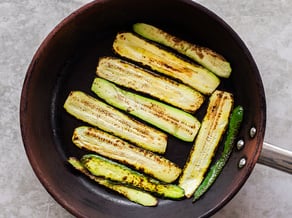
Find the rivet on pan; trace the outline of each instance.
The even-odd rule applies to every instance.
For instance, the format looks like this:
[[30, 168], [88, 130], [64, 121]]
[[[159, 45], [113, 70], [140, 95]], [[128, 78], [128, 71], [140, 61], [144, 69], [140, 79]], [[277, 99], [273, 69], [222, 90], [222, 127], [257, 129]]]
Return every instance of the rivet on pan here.
[[243, 141], [242, 139], [238, 141], [236, 147], [237, 145], [237, 149], [240, 150], [244, 147], [245, 144], [244, 139]]
[[246, 164], [246, 158], [244, 157], [240, 159], [238, 165], [239, 168], [243, 168]]
[[257, 131], [255, 127], [253, 127], [250, 129], [250, 133], [249, 133], [251, 138], [254, 138], [255, 136]]

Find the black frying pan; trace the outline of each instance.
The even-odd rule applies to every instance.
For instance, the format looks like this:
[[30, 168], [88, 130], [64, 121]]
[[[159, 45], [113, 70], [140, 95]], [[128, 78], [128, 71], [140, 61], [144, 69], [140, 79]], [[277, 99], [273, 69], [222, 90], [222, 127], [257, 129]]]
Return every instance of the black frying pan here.
[[[263, 85], [256, 65], [250, 53], [238, 35], [222, 20], [210, 11], [196, 3], [184, 0], [145, 0], [141, 1], [133, 0], [98, 0], [86, 5], [61, 22], [48, 36], [37, 51], [29, 67], [24, 83], [21, 99], [20, 117], [23, 140], [28, 157], [33, 168], [40, 181], [52, 196], [64, 207], [74, 215], [80, 217], [128, 217], [194, 217], [209, 216], [213, 214], [228, 202], [240, 189], [252, 171], [259, 157], [261, 151], [265, 129], [266, 113], [266, 106]], [[199, 200], [192, 205], [191, 199], [176, 201], [162, 199], [157, 207], [148, 208], [137, 205], [99, 186], [75, 171], [65, 161], [70, 155], [79, 157], [86, 152], [79, 149], [72, 144], [71, 139], [73, 129], [83, 123], [75, 119], [66, 113], [62, 106], [70, 90], [81, 90], [93, 95], [90, 90], [90, 86], [95, 76], [95, 70], [99, 56], [112, 55], [111, 45], [114, 37], [117, 32], [131, 29], [131, 25], [136, 22], [146, 22], [162, 28], [171, 33], [192, 42], [211, 48], [224, 56], [231, 62], [233, 70], [231, 78], [227, 80], [223, 80], [219, 88], [232, 92], [235, 97], [235, 104], [241, 104], [245, 109], [245, 118], [238, 138], [245, 140], [245, 147], [240, 150], [235, 150], [223, 171], [211, 189]], [[191, 145], [170, 137], [166, 156], [181, 166], [185, 163]], [[254, 137], [250, 137], [250, 130], [253, 126], [257, 129]], [[202, 107], [197, 116], [201, 119], [204, 111]], [[245, 163], [238, 167], [244, 157]]]

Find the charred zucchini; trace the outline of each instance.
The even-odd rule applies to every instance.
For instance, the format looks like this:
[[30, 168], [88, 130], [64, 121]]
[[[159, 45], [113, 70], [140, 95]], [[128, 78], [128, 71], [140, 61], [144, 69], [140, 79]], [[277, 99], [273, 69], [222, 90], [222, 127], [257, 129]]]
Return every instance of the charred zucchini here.
[[185, 190], [185, 195], [189, 198], [195, 191], [202, 181], [205, 173], [210, 165], [212, 158], [223, 135], [225, 131], [229, 121], [229, 117], [233, 106], [233, 97], [231, 93], [216, 90], [210, 97], [208, 106], [206, 114], [203, 119], [202, 124], [197, 137], [190, 153], [187, 161], [185, 165], [181, 176], [179, 180], [179, 186]]
[[163, 157], [153, 153], [153, 152], [134, 146], [123, 140], [119, 138], [100, 130], [90, 127], [83, 126], [75, 129], [73, 135], [72, 140], [74, 144], [80, 148], [84, 148], [91, 151], [96, 152], [96, 153], [109, 158], [130, 166], [135, 169], [147, 174], [151, 175], [153, 177], [165, 182], [172, 182], [176, 180], [181, 173], [181, 169], [174, 163]]
[[121, 184], [112, 181], [101, 177], [97, 177], [91, 174], [81, 163], [77, 158], [71, 157], [67, 160], [75, 169], [81, 172], [94, 181], [103, 186], [110, 189], [115, 191], [129, 199], [131, 201], [139, 204], [145, 206], [156, 206], [158, 203], [158, 199], [153, 196], [149, 193]]
[[183, 111], [160, 102], [149, 98], [144, 97], [140, 95], [121, 89], [112, 83], [108, 81], [101, 78], [96, 78], [93, 83], [91, 88], [93, 92], [97, 94], [100, 98], [104, 100], [108, 103], [137, 117], [151, 124], [176, 137], [182, 140], [190, 142], [194, 140], [200, 126], [200, 122], [193, 116]]
[[166, 149], [167, 141], [167, 135], [154, 128], [152, 128], [132, 118], [112, 107], [80, 91], [74, 91], [69, 94], [64, 104], [64, 107], [68, 113], [85, 122], [86, 122], [103, 130], [111, 133], [121, 138], [128, 140], [136, 145], [152, 151], [157, 152], [164, 153]]
[[224, 148], [222, 153], [220, 157], [211, 167], [203, 181], [195, 192], [194, 195], [193, 202], [200, 198], [212, 185], [215, 181], [221, 172], [227, 161], [228, 160], [234, 146], [235, 142], [235, 140], [239, 131], [241, 123], [243, 119], [243, 114], [244, 110], [243, 110], [242, 106], [237, 106], [232, 112], [229, 123], [228, 128], [227, 135], [224, 144]]
[[173, 54], [139, 37], [138, 37], [131, 33], [127, 32], [128, 33], [121, 33], [117, 34], [113, 44], [113, 48], [117, 54], [121, 56], [143, 64], [147, 66], [156, 71], [179, 80], [188, 85], [192, 87], [198, 91], [204, 94], [210, 94], [216, 89], [220, 82], [220, 80], [211, 72], [205, 68], [198, 65], [193, 64], [184, 60]]
[[208, 48], [196, 45], [183, 40], [164, 31], [158, 28], [148, 24], [142, 23], [137, 23], [133, 25], [133, 30], [140, 35], [150, 40], [154, 41], [163, 45], [171, 48], [182, 54], [187, 56], [208, 69], [214, 73], [218, 76], [226, 78], [230, 76], [232, 70], [230, 64], [224, 57], [219, 54]]
[[120, 85], [134, 90], [143, 93], [150, 95], [160, 100], [177, 107], [189, 112], [194, 112], [200, 107], [204, 100], [203, 95], [198, 92], [190, 87], [183, 84], [158, 75], [150, 72], [138, 66], [117, 58], [111, 57], [105, 57], [100, 59], [96, 72], [98, 76]]
[[160, 182], [152, 178], [146, 176], [123, 165], [110, 160], [100, 156], [91, 154], [82, 156], [81, 162], [93, 175], [102, 177], [138, 188], [146, 191], [151, 192], [163, 197], [174, 199], [181, 199], [184, 195], [184, 190], [178, 186], [173, 184], [169, 184]]

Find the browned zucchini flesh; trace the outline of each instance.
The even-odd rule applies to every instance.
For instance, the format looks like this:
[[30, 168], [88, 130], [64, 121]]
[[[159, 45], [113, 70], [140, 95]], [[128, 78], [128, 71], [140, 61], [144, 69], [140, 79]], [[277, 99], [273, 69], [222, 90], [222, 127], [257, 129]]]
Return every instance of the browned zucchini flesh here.
[[185, 190], [185, 194], [188, 198], [192, 196], [195, 191], [202, 181], [207, 170], [211, 162], [215, 152], [224, 133], [228, 125], [229, 119], [230, 114], [233, 107], [233, 95], [228, 92], [216, 90], [210, 97], [208, 106], [206, 114], [203, 119], [202, 124], [196, 139], [183, 170], [182, 174], [179, 180], [179, 185]]

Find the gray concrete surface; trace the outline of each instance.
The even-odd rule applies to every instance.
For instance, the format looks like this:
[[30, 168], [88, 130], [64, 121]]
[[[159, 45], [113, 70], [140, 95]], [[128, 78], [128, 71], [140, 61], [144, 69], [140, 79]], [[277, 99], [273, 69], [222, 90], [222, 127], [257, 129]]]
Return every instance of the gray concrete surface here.
[[[57, 203], [52, 198], [45, 190], [37, 179], [30, 166], [23, 147], [19, 126], [19, 104], [22, 85], [26, 70], [34, 53], [42, 41], [55, 25], [72, 12], [90, 0], [76, 0], [72, 1], [60, 0], [0, 0], [0, 129], [0, 177], [0, 218], [21, 217], [39, 218], [64, 217], [73, 217]], [[284, 148], [292, 150], [292, 47], [292, 1], [286, 0], [268, 0], [264, 1], [254, 0], [245, 1], [231, 0], [199, 0], [198, 2], [207, 7], [225, 20], [242, 38], [255, 58], [262, 76], [266, 92], [268, 111], [267, 129], [265, 141], [278, 145]], [[225, 207], [213, 217], [217, 218], [231, 218], [292, 217], [292, 176], [258, 164], [245, 185], [226, 207]]]

